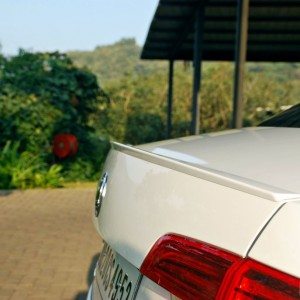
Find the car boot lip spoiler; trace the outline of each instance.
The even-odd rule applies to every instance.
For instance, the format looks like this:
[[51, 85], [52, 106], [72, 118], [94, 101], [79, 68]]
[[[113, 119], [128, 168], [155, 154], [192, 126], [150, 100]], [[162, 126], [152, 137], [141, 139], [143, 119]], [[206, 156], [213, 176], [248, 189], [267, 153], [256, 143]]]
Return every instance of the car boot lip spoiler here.
[[195, 177], [234, 189], [250, 194], [276, 202], [283, 202], [299, 200], [300, 198], [300, 194], [298, 194], [263, 183], [239, 176], [201, 166], [196, 167], [188, 163], [183, 162], [137, 148], [129, 145], [125, 145], [117, 142], [112, 142], [112, 149], [116, 150], [123, 153], [149, 162], [158, 165]]

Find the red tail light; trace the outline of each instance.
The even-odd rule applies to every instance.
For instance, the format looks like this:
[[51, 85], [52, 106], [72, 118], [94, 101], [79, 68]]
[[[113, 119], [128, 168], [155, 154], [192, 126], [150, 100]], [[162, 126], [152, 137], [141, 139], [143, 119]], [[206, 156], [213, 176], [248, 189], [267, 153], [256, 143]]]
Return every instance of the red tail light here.
[[233, 263], [241, 260], [240, 257], [196, 240], [173, 234], [169, 234], [158, 240], [147, 256], [141, 267], [141, 271], [143, 274], [169, 291], [174, 295], [182, 299], [215, 299], [220, 286], [227, 271]]
[[300, 279], [287, 274], [272, 268], [250, 259], [244, 259], [235, 272], [230, 272], [221, 287], [218, 295], [218, 299], [234, 299], [238, 300], [261, 299], [278, 299], [283, 300], [300, 299]]
[[261, 264], [250, 259], [244, 259], [236, 255], [221, 249], [193, 239], [174, 234], [169, 234], [159, 239], [147, 256], [141, 267], [141, 273], [169, 291], [174, 295], [182, 299], [217, 299], [221, 300], [228, 299], [242, 300], [259, 299], [300, 299], [299, 293], [300, 279]]

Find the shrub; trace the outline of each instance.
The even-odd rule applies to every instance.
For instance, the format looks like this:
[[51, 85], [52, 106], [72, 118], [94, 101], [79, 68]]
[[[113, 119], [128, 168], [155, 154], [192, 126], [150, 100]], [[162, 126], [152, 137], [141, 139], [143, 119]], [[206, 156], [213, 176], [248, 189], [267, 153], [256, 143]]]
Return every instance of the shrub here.
[[53, 165], [49, 168], [45, 162], [44, 162], [42, 157], [33, 154], [27, 151], [23, 151], [20, 155], [18, 151], [20, 143], [12, 143], [9, 141], [0, 151], [0, 189], [9, 189], [18, 188], [22, 189], [39, 187], [43, 188], [48, 187], [61, 187], [63, 179], [61, 173], [61, 166]]
[[[59, 186], [61, 173], [70, 178], [89, 180], [94, 178], [99, 171], [105, 152], [99, 139], [95, 142], [93, 136], [95, 129], [94, 122], [98, 122], [100, 113], [99, 106], [107, 101], [107, 97], [98, 84], [96, 76], [85, 69], [76, 67], [68, 56], [57, 52], [51, 53], [32, 53], [21, 50], [18, 55], [7, 58], [0, 55], [0, 148], [6, 149], [4, 155], [11, 155], [7, 152], [13, 152], [16, 157], [7, 161], [11, 163], [1, 162], [2, 188]], [[79, 142], [79, 150], [75, 158], [71, 158], [64, 161], [59, 161], [59, 166], [51, 166], [56, 158], [52, 155], [51, 146], [54, 136], [60, 133], [70, 133], [75, 135]], [[9, 140], [17, 141], [19, 143], [6, 145]], [[95, 152], [100, 147], [102, 152]], [[83, 168], [88, 168], [84, 173]]]
[[[78, 181], [97, 180], [99, 179], [101, 170], [106, 156], [110, 148], [110, 144], [108, 140], [104, 139], [100, 139], [95, 135], [91, 134], [84, 139], [86, 140], [81, 140], [81, 144], [85, 142], [85, 147], [80, 147], [79, 143], [79, 151], [77, 157], [71, 157], [63, 161], [63, 174], [66, 181]], [[89, 149], [89, 151], [85, 151], [85, 149]]]
[[161, 117], [157, 114], [143, 113], [132, 113], [127, 117], [126, 132], [125, 139], [128, 143], [133, 144], [146, 143], [164, 139], [166, 134], [165, 127]]

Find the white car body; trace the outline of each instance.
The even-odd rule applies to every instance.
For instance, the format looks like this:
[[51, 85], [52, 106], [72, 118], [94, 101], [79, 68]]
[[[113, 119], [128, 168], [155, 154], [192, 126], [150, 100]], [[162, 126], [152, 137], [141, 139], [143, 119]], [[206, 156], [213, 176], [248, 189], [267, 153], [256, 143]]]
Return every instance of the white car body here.
[[[93, 219], [97, 230], [105, 242], [129, 264], [139, 270], [154, 244], [162, 237], [169, 233], [173, 233], [192, 238], [225, 250], [242, 258], [250, 258], [258, 262], [290, 275], [298, 281], [300, 276], [300, 128], [266, 128], [262, 127], [228, 131], [165, 141], [133, 147], [114, 143], [106, 162], [104, 172], [107, 176], [107, 184], [99, 215]], [[172, 295], [164, 288], [144, 276], [137, 285], [135, 299], [171, 299]], [[99, 283], [102, 279], [98, 276], [96, 267], [96, 275], [89, 296], [95, 299], [106, 298], [99, 291]]]

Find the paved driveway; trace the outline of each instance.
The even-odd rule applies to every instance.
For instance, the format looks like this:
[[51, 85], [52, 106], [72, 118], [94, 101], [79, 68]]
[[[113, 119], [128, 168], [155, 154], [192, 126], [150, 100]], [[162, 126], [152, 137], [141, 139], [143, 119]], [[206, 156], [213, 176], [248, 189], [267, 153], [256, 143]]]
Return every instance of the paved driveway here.
[[93, 227], [91, 217], [93, 206], [94, 189], [57, 189], [55, 190], [34, 190], [21, 192], [17, 191], [4, 195], [0, 194], [0, 299], [85, 299], [93, 268], [102, 241], [97, 235]]

